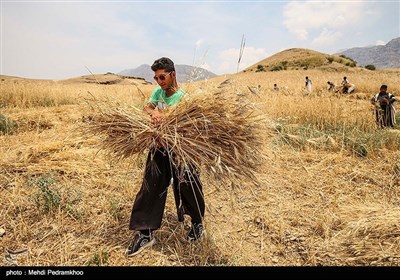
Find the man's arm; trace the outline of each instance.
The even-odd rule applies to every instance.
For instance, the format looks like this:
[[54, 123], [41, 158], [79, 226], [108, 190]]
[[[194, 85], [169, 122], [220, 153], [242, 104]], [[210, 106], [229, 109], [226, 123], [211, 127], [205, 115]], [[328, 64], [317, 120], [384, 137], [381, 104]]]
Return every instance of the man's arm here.
[[152, 115], [153, 110], [156, 108], [155, 104], [148, 102], [150, 103], [147, 103], [143, 110], [150, 115]]
[[162, 122], [163, 116], [162, 112], [156, 106], [156, 105], [150, 102], [148, 103], [147, 103], [143, 110], [151, 116], [152, 124], [156, 126], [160, 124]]

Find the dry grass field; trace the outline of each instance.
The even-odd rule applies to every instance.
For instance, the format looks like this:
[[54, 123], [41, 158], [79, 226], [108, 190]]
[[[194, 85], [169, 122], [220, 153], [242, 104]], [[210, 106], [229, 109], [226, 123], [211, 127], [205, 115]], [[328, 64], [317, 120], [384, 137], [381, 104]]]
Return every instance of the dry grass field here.
[[[244, 181], [239, 184], [224, 185], [209, 178], [203, 178], [206, 205], [205, 222], [206, 234], [204, 240], [194, 243], [186, 241], [187, 222], [179, 223], [176, 216], [172, 190], [169, 191], [166, 209], [161, 229], [156, 232], [156, 245], [137, 256], [129, 258], [123, 254], [134, 233], [127, 230], [132, 204], [141, 184], [145, 154], [134, 160], [116, 161], [99, 148], [99, 139], [85, 135], [84, 128], [90, 114], [87, 105], [92, 98], [108, 97], [120, 104], [143, 107], [155, 86], [141, 80], [125, 79], [103, 75], [59, 81], [28, 80], [5, 76], [1, 76], [0, 107], [0, 232], [0, 265], [47, 266], [400, 266], [400, 142], [399, 125], [393, 129], [380, 129], [375, 126], [370, 100], [382, 83], [388, 84], [389, 91], [400, 97], [400, 71], [376, 71], [348, 68], [346, 72], [327, 70], [293, 70], [270, 72], [247, 72], [179, 85], [190, 94], [217, 93], [222, 91], [254, 104], [254, 108], [263, 114], [265, 125], [260, 157], [264, 162], [257, 176], [261, 185], [255, 186]], [[325, 90], [327, 80], [339, 83], [344, 75], [356, 86], [356, 92], [350, 95], [334, 94]], [[303, 88], [305, 75], [313, 80], [313, 93], [307, 96]], [[25, 253], [6, 258], [6, 249], [14, 250], [27, 249]], [[278, 92], [271, 91], [274, 83], [283, 88]]]

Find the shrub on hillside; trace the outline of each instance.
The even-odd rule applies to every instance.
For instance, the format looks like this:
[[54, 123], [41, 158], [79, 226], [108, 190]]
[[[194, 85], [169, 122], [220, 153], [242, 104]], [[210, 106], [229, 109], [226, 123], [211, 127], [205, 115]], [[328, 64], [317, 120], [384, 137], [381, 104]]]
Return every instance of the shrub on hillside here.
[[349, 62], [345, 62], [347, 63], [344, 65], [351, 67], [355, 67], [356, 65], [357, 64], [353, 61]]
[[256, 73], [257, 72], [265, 72], [265, 69], [263, 65], [257, 65]]
[[272, 71], [280, 71], [284, 69], [281, 65], [276, 65], [272, 67], [271, 70]]
[[368, 64], [370, 65], [366, 65], [365, 68], [369, 70], [373, 70], [372, 71], [376, 70], [376, 67], [374, 65]]

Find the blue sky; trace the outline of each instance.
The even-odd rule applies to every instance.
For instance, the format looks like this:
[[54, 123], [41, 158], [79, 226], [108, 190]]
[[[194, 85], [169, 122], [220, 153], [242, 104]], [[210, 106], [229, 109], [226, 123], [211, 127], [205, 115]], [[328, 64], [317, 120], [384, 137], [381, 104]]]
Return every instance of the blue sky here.
[[90, 74], [87, 68], [94, 73], [118, 72], [144, 64], [151, 64], [156, 59], [162, 56], [170, 57], [176, 64], [184, 64], [203, 67], [219, 75], [236, 72], [241, 40], [244, 34], [246, 43], [239, 69], [240, 70], [285, 49], [294, 48], [306, 48], [330, 54], [346, 48], [385, 44], [391, 40], [400, 36], [400, 1], [216, 1], [35, 1], [1, 0], [1, 74], [28, 78], [45, 79], [63, 79]]

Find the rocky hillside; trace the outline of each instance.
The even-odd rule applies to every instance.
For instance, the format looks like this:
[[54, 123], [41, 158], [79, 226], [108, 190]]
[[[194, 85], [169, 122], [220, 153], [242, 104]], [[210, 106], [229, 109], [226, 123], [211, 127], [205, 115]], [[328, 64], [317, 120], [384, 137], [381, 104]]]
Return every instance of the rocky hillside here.
[[[195, 67], [187, 65], [179, 65], [175, 65], [177, 73], [177, 81], [185, 83], [186, 82], [202, 80], [214, 77], [217, 75], [205, 69], [199, 67]], [[133, 69], [127, 69], [117, 73], [121, 75], [128, 76], [141, 77], [148, 81], [154, 82], [153, 78], [154, 74], [149, 65], [145, 64]]]
[[369, 65], [373, 65], [378, 68], [400, 68], [400, 37], [392, 40], [385, 45], [380, 46], [364, 47], [359, 47], [351, 48], [341, 52], [337, 53], [337, 55], [344, 55], [356, 61], [362, 66]]

